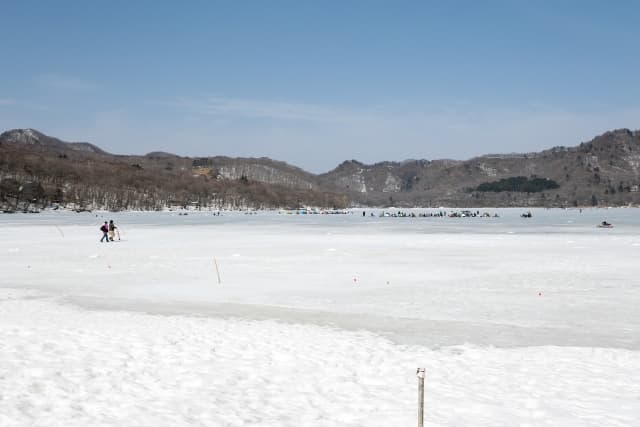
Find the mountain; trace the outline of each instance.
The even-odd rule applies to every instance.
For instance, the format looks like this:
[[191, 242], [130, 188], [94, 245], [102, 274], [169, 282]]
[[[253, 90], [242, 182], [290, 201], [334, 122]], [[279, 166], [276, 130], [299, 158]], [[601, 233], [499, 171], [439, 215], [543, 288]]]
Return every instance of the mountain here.
[[14, 129], [0, 134], [0, 142], [10, 144], [20, 144], [31, 145], [33, 148], [45, 150], [52, 150], [65, 151], [69, 150], [100, 154], [108, 154], [95, 145], [85, 142], [64, 142], [56, 138], [45, 135], [40, 132], [33, 129]]
[[[408, 160], [401, 162], [383, 162], [369, 165], [353, 160], [345, 161], [327, 173], [316, 175], [286, 163], [266, 158], [186, 157], [164, 152], [154, 152], [139, 156], [127, 156], [110, 154], [89, 143], [68, 143], [31, 129], [16, 129], [0, 134], [0, 198], [9, 180], [43, 185], [44, 194], [54, 192], [60, 197], [83, 188], [82, 203], [117, 208], [130, 208], [133, 199], [140, 208], [158, 208], [165, 204], [272, 207], [306, 204], [341, 207], [347, 205], [408, 207], [413, 206], [575, 206], [640, 204], [640, 132], [621, 129], [607, 132], [575, 147], [556, 147], [536, 153], [484, 155], [467, 160]], [[90, 194], [101, 194], [102, 200]], [[145, 202], [142, 198], [150, 198], [152, 203]]]
[[[446, 160], [410, 160], [402, 162], [384, 162], [371, 165], [366, 165], [354, 160], [345, 162], [332, 171], [318, 176], [322, 187], [346, 193], [353, 201], [366, 205], [425, 206], [549, 206], [620, 205], [640, 203], [640, 132], [621, 129], [608, 132], [576, 147], [555, 147], [538, 153], [485, 155], [464, 161]], [[477, 191], [480, 184], [497, 182], [515, 177], [538, 178], [556, 182], [559, 188], [535, 192], [517, 191]]]

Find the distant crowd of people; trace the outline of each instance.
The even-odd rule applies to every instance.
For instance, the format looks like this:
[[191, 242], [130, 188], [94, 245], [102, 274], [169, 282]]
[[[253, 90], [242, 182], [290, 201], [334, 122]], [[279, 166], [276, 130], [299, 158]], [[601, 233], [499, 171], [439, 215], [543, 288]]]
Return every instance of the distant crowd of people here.
[[[382, 217], [391, 217], [412, 218], [421, 217], [419, 218], [440, 217], [460, 218], [469, 217], [499, 217], [497, 213], [491, 214], [487, 212], [482, 213], [479, 211], [461, 210], [463, 211], [454, 211], [447, 213], [446, 211], [430, 212], [424, 212], [420, 213], [400, 211], [394, 212], [382, 212], [377, 216]], [[366, 217], [366, 211], [362, 211], [362, 216]], [[373, 211], [369, 216], [374, 217]]]

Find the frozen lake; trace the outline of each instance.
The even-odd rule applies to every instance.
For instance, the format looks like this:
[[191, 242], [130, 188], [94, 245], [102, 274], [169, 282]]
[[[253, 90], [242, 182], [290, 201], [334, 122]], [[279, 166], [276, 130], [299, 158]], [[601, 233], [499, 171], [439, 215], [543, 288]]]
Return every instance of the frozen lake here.
[[[500, 218], [383, 218], [377, 216], [347, 215], [286, 215], [262, 212], [257, 215], [194, 213], [184, 216], [177, 213], [52, 213], [0, 216], [3, 277], [0, 282], [5, 287], [34, 288], [63, 294], [69, 301], [88, 306], [165, 313], [189, 313], [333, 325], [346, 329], [366, 329], [386, 336], [397, 342], [432, 346], [470, 343], [495, 346], [558, 345], [600, 346], [636, 349], [640, 348], [640, 279], [637, 263], [640, 253], [640, 216], [636, 209], [533, 210], [534, 218], [521, 218], [522, 209], [490, 210]], [[122, 240], [113, 244], [97, 244], [100, 234], [97, 229], [103, 219], [114, 219], [120, 227]], [[594, 226], [605, 219], [616, 226], [612, 229], [599, 229]], [[222, 283], [218, 285], [214, 257], [218, 265]]]
[[[525, 209], [480, 209], [499, 218], [379, 218], [380, 210], [364, 209], [349, 215], [309, 215], [212, 213], [53, 213], [0, 215], [0, 310], [6, 314], [1, 327], [0, 374], [7, 385], [0, 397], [11, 409], [0, 417], [1, 425], [121, 425], [147, 425], [382, 426], [415, 424], [415, 367], [427, 366], [428, 425], [524, 425], [627, 426], [640, 418], [640, 314], [640, 215], [637, 209], [532, 210], [533, 218], [520, 218]], [[101, 222], [111, 219], [120, 227], [121, 241], [99, 244]], [[136, 402], [121, 413], [110, 409], [129, 400]], [[613, 229], [596, 228], [603, 219], [615, 225]], [[55, 424], [46, 413], [56, 412]], [[419, 209], [415, 214], [439, 210]]]

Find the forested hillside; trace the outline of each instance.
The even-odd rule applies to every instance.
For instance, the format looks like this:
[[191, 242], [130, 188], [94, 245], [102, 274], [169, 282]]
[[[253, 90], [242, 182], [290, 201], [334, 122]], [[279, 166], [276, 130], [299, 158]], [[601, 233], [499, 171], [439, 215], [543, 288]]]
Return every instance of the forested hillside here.
[[26, 210], [37, 210], [52, 204], [82, 209], [104, 208], [113, 210], [130, 209], [153, 210], [174, 206], [181, 207], [224, 209], [253, 208], [294, 208], [303, 205], [343, 208], [347, 206], [347, 198], [341, 195], [282, 184], [261, 182], [242, 174], [237, 177], [226, 177], [199, 165], [197, 161], [164, 153], [155, 153], [145, 156], [117, 156], [106, 153], [88, 144], [67, 144], [34, 131], [9, 131], [0, 136], [0, 205], [3, 211]]

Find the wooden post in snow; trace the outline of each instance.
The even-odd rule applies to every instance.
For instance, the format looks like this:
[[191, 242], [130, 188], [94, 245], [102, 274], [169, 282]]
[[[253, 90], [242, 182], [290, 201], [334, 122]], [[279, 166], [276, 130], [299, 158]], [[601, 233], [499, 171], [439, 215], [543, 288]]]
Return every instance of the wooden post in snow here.
[[214, 263], [216, 270], [218, 282], [218, 284], [221, 284], [221, 280], [218, 266], [216, 258], [214, 256]]
[[418, 368], [417, 372], [418, 382], [418, 427], [423, 427], [424, 423], [424, 388], [425, 368]]

